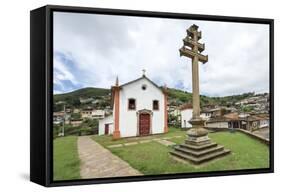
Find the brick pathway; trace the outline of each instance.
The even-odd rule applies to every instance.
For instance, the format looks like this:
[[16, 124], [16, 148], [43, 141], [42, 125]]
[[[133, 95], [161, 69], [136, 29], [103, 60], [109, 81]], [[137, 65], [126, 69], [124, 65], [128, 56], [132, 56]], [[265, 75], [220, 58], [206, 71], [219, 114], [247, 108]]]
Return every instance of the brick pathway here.
[[80, 173], [81, 177], [85, 179], [87, 178], [91, 178], [112, 177], [142, 175], [140, 172], [133, 168], [126, 162], [114, 155], [108, 150], [103, 147], [90, 138], [90, 136], [80, 136], [77, 143], [78, 145], [78, 150], [80, 161]]

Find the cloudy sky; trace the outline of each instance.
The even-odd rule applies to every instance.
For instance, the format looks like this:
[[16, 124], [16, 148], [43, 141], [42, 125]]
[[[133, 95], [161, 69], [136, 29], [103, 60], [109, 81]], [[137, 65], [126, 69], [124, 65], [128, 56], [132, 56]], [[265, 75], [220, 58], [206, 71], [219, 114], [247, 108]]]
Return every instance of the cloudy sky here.
[[200, 21], [154, 18], [114, 16], [88, 14], [54, 12], [54, 93], [63, 93], [86, 87], [93, 87], [110, 88], [114, 83], [117, 75], [121, 84], [122, 84], [140, 77], [144, 68], [148, 77], [160, 86], [165, 84], [169, 87], [176, 88], [191, 92], [192, 88], [191, 75], [191, 60], [185, 57], [180, 57], [178, 49], [183, 45], [182, 39], [186, 36], [186, 28], [193, 24], [197, 24], [202, 32], [202, 38], [200, 42], [205, 43], [205, 50], [202, 54], [209, 55], [209, 61], [204, 65], [200, 63], [200, 93], [209, 96], [223, 96], [253, 91], [258, 92], [269, 92], [269, 26], [262, 24], [250, 24], [223, 22]]

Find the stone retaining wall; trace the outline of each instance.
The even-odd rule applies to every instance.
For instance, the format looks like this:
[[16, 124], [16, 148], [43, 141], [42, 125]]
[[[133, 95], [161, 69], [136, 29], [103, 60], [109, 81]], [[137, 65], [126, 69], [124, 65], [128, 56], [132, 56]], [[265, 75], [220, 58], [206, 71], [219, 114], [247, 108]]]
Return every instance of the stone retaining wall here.
[[207, 129], [212, 132], [227, 131], [231, 132], [232, 131], [238, 131], [243, 133], [249, 136], [262, 142], [263, 143], [267, 144], [268, 145], [270, 144], [270, 140], [255, 134], [249, 131], [242, 129], [234, 128], [236, 129], [224, 128], [217, 128], [205, 127], [205, 129]]

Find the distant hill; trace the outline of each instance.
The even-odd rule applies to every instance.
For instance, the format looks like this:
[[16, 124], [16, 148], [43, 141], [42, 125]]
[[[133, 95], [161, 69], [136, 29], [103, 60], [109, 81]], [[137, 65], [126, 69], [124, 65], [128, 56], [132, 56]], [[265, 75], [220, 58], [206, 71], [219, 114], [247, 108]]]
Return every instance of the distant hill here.
[[[55, 94], [54, 97], [54, 103], [58, 102], [59, 101], [64, 101], [68, 106], [72, 106], [80, 108], [81, 107], [85, 106], [80, 103], [79, 99], [82, 98], [90, 98], [99, 99], [103, 100], [102, 106], [105, 106], [110, 104], [110, 95], [111, 91], [110, 89], [98, 88], [93, 88], [87, 87], [89, 88], [84, 88], [67, 93], [61, 94]], [[254, 96], [254, 92], [249, 92], [251, 93], [246, 93], [238, 95], [227, 96], [223, 97], [210, 97], [202, 95], [200, 96], [201, 104], [202, 106], [209, 105], [232, 105], [236, 102], [243, 99], [253, 96]], [[192, 101], [192, 93], [172, 88], [168, 88], [168, 99], [170, 104], [173, 105], [178, 106], [184, 103], [191, 103]]]
[[[221, 105], [225, 106], [229, 105], [229, 106], [233, 105], [237, 102], [243, 99], [251, 97], [255, 95], [255, 93], [253, 92], [248, 92], [250, 93], [246, 93], [228, 96], [220, 97], [211, 97], [203, 95], [200, 95], [200, 102], [201, 106], [212, 105]], [[178, 106], [179, 105], [185, 103], [192, 103], [192, 93], [176, 89], [172, 88], [168, 88], [168, 97], [170, 104]]]
[[110, 91], [110, 89], [98, 88], [93, 88], [87, 87], [89, 88], [84, 88], [76, 90], [72, 92], [61, 94], [55, 94], [54, 96], [54, 100], [57, 101], [64, 101], [75, 98], [82, 98], [97, 97], [101, 97], [109, 95]]

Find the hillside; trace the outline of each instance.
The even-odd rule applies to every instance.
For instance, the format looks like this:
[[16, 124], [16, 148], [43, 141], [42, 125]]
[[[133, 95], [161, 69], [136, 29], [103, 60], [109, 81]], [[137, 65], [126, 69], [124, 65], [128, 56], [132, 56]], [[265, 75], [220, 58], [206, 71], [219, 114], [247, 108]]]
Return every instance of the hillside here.
[[[82, 98], [92, 98], [96, 100], [100, 100], [103, 102], [99, 102], [98, 106], [95, 107], [102, 107], [110, 105], [110, 89], [96, 88], [92, 88], [88, 87], [90, 88], [84, 88], [67, 93], [54, 95], [54, 104], [60, 101], [62, 101], [66, 103], [69, 107], [76, 107], [80, 108], [88, 105], [84, 104], [81, 104], [79, 99]], [[209, 105], [232, 105], [236, 102], [243, 99], [250, 97], [254, 95], [254, 93], [243, 93], [245, 94], [236, 95], [221, 97], [210, 97], [202, 95], [200, 97], [202, 106]], [[168, 88], [168, 98], [170, 105], [179, 106], [184, 103], [191, 103], [192, 101], [192, 93], [172, 88]]]
[[72, 92], [61, 94], [55, 94], [54, 96], [54, 100], [57, 101], [66, 101], [68, 100], [77, 98], [77, 99], [81, 98], [98, 97], [108, 96], [110, 94], [110, 90], [109, 89], [99, 88], [81, 88], [83, 89], [79, 89]]
[[[60, 111], [63, 109], [63, 105], [58, 102], [63, 102], [65, 103], [67, 107], [74, 108], [78, 108], [91, 107], [89, 106], [96, 107], [104, 107], [110, 105], [110, 89], [96, 88], [81, 88], [83, 89], [76, 90], [72, 92], [61, 94], [55, 94], [54, 97], [53, 101], [54, 111]], [[99, 100], [101, 101], [97, 104], [99, 105], [87, 104], [83, 104], [79, 101], [82, 97], [84, 99], [91, 98], [95, 100]]]

